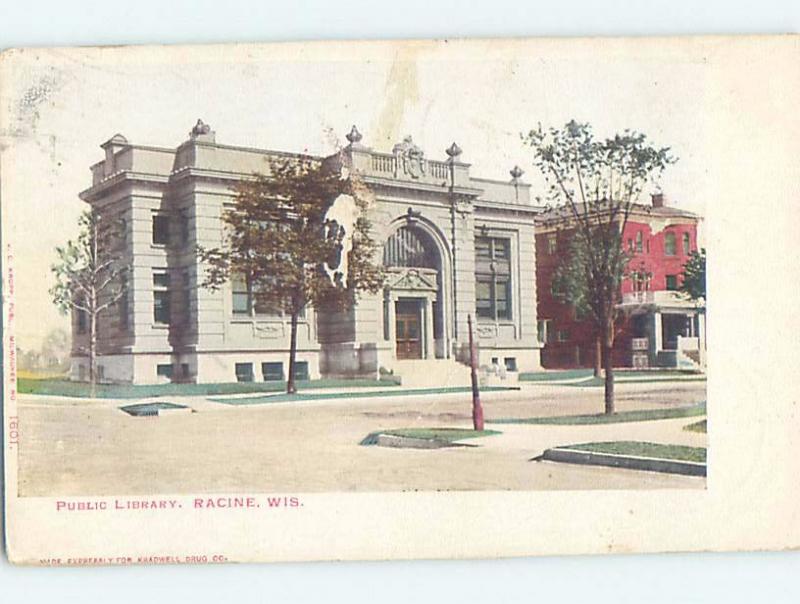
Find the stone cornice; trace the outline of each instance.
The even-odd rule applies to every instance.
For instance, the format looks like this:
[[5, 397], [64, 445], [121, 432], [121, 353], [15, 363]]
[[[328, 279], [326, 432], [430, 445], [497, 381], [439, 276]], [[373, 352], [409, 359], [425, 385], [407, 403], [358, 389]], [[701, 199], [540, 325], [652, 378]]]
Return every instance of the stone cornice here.
[[123, 170], [111, 174], [98, 183], [80, 192], [78, 196], [81, 200], [89, 202], [93, 201], [103, 194], [125, 182], [136, 182], [151, 185], [163, 186], [168, 184], [169, 179], [166, 175], [135, 172]]

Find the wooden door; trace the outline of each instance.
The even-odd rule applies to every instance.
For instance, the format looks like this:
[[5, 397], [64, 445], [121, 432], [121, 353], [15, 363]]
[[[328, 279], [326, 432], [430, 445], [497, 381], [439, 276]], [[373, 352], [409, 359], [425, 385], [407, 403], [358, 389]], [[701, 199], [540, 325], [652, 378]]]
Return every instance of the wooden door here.
[[398, 359], [418, 359], [422, 358], [422, 348], [419, 311], [416, 313], [405, 313], [396, 315], [396, 347]]

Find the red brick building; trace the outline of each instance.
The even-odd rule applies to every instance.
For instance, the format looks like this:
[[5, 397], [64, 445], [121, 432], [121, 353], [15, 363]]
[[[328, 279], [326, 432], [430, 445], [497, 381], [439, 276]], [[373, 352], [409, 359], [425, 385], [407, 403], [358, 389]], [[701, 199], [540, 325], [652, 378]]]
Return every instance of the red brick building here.
[[[695, 214], [667, 205], [662, 194], [652, 195], [652, 205], [637, 205], [632, 211], [622, 236], [623, 244], [632, 256], [621, 286], [621, 317], [618, 322], [614, 350], [614, 365], [620, 367], [671, 367], [685, 369], [698, 369], [704, 364], [705, 332], [705, 305], [691, 301], [676, 291], [681, 284], [683, 268], [691, 252], [697, 250], [697, 228], [701, 218]], [[542, 363], [545, 368], [589, 367], [594, 365], [596, 350], [596, 337], [591, 323], [579, 317], [571, 306], [558, 300], [552, 293], [553, 274], [561, 259], [569, 252], [574, 231], [570, 211], [563, 207], [543, 212], [539, 217], [536, 230], [537, 277], [539, 338], [545, 345], [542, 351]]]

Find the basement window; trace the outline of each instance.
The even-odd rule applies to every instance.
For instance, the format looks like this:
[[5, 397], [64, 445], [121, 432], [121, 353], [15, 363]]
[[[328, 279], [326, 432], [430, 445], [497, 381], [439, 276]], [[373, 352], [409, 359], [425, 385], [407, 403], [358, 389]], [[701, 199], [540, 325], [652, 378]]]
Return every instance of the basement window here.
[[253, 382], [254, 378], [253, 363], [235, 363], [235, 371], [237, 382]]
[[264, 381], [282, 381], [285, 379], [283, 366], [283, 362], [264, 362], [262, 365], [262, 373]]

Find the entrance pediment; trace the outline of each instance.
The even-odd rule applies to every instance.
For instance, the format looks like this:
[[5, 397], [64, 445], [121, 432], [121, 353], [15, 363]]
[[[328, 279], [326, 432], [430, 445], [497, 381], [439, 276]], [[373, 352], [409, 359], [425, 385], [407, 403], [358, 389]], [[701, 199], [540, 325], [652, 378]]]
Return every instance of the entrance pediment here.
[[437, 285], [437, 271], [432, 269], [410, 268], [395, 268], [388, 269], [388, 279], [387, 284], [389, 289], [394, 290], [398, 290], [424, 292], [436, 292], [438, 288]]

